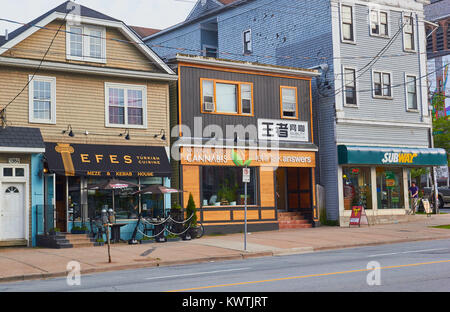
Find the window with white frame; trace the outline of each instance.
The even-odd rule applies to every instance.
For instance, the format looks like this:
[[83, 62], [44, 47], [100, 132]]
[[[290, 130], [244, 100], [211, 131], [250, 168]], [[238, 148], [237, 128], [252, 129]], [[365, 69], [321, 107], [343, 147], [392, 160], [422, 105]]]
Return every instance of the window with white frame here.
[[248, 30], [244, 32], [243, 37], [244, 54], [248, 54], [252, 53], [252, 45], [251, 30]]
[[416, 110], [418, 109], [417, 96], [417, 89], [416, 76], [410, 75], [406, 75], [406, 84], [407, 102], [407, 106], [408, 110]]
[[374, 9], [372, 9], [370, 15], [370, 29], [371, 35], [386, 37], [388, 37], [388, 13]]
[[147, 106], [146, 93], [146, 86], [124, 85], [110, 83], [106, 83], [105, 87], [106, 107], [106, 126], [113, 127], [142, 128], [147, 128], [147, 115], [146, 110]]
[[347, 41], [352, 42], [354, 41], [354, 30], [353, 11], [353, 7], [348, 5], [342, 5], [341, 10], [342, 18], [341, 16], [342, 24], [342, 37], [343, 41]]
[[298, 117], [297, 106], [297, 88], [293, 87], [281, 86], [281, 117], [284, 118], [297, 119]]
[[403, 27], [404, 45], [404, 49], [407, 51], [414, 51], [415, 49], [414, 34], [414, 18], [411, 16], [404, 16], [403, 19]]
[[391, 98], [392, 96], [392, 84], [391, 73], [377, 71], [373, 71], [373, 95], [376, 97], [382, 97]]
[[69, 26], [68, 24], [67, 47], [67, 59], [94, 62], [99, 62], [103, 63], [106, 62], [106, 29], [102, 27], [86, 25]]
[[53, 124], [56, 123], [56, 78], [51, 77], [35, 76], [34, 77], [30, 76], [29, 79], [31, 80], [29, 84], [29, 123], [49, 123]]
[[345, 104], [348, 105], [357, 105], [356, 88], [356, 73], [355, 69], [348, 68], [344, 68], [344, 73], [345, 95]]

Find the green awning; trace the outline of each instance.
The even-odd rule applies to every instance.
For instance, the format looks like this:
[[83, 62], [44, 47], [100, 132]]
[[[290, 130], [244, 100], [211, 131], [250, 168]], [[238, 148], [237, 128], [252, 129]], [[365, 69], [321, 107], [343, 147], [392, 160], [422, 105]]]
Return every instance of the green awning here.
[[444, 149], [432, 148], [411, 148], [389, 147], [363, 146], [338, 145], [338, 159], [340, 165], [347, 164], [376, 165], [390, 165], [413, 166], [443, 166], [447, 165], [447, 154]]

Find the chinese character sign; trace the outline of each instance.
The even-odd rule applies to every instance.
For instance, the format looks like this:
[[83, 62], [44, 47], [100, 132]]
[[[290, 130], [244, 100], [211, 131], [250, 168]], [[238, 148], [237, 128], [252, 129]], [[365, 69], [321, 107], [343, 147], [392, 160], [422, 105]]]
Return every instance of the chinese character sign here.
[[309, 141], [308, 122], [296, 121], [280, 120], [262, 119], [258, 119], [258, 140], [288, 141], [307, 142]]

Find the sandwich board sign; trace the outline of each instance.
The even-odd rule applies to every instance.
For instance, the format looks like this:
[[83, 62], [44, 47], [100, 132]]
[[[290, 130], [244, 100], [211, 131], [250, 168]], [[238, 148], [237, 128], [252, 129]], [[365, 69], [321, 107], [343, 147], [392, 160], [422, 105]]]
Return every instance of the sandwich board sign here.
[[429, 199], [422, 199], [423, 206], [425, 211], [428, 216], [431, 216], [432, 212], [432, 209], [429, 201], [427, 200]]
[[363, 206], [353, 206], [352, 211], [350, 218], [349, 227], [353, 225], [356, 225], [361, 226], [359, 225], [363, 224], [369, 225], [368, 219]]

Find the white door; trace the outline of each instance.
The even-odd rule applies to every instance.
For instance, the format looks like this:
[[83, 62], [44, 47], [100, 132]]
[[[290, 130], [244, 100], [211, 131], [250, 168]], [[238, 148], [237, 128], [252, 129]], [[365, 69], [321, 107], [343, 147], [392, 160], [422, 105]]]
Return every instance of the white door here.
[[25, 222], [24, 218], [25, 218], [24, 184], [18, 183], [3, 183], [0, 189], [2, 193], [2, 202], [0, 208], [0, 240], [4, 240], [25, 239], [25, 231], [24, 226]]

